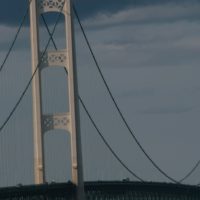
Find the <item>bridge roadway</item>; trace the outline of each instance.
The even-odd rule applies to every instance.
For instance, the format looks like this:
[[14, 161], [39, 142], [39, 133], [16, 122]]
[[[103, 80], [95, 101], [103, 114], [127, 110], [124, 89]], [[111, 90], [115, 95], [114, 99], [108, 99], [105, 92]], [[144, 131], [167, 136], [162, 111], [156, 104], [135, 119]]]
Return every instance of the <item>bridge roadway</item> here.
[[[200, 187], [187, 185], [180, 185], [174, 184], [143, 182], [145, 183], [137, 182], [124, 181], [118, 182], [97, 182], [85, 182], [85, 189], [87, 200], [200, 200]], [[20, 185], [15, 187], [1, 188], [0, 191], [0, 200], [63, 200], [73, 200], [75, 195], [76, 187], [72, 183], [68, 182], [69, 183], [54, 183], [50, 184], [25, 186]]]

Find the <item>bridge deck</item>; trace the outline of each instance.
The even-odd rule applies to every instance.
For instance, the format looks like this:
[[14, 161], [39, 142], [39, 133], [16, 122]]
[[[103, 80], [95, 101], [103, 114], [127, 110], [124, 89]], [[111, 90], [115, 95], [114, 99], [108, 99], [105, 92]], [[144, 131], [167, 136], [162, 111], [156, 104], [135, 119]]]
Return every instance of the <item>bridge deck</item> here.
[[[200, 187], [195, 186], [183, 185], [170, 184], [160, 183], [155, 183], [123, 182], [85, 182], [85, 189], [87, 200], [130, 200], [178, 200], [200, 200]], [[20, 186], [5, 188], [0, 188], [0, 199], [2, 200], [6, 199], [7, 200], [27, 200], [38, 199], [42, 200], [47, 199], [65, 200], [64, 199], [70, 200], [74, 199], [75, 194], [76, 190], [75, 186], [71, 183], [60, 183], [58, 184], [49, 184], [34, 186], [36, 185], [26, 186]]]

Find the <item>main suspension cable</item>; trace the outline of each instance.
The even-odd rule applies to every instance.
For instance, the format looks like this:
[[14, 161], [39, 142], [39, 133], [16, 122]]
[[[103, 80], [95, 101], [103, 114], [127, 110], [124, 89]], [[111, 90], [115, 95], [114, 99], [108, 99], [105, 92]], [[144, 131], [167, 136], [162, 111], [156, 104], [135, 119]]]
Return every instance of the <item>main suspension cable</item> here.
[[[54, 33], [60, 17], [60, 15], [59, 15], [52, 32], [48, 31], [50, 35], [50, 37], [44, 51], [42, 55], [39, 63], [37, 67], [33, 73], [30, 80], [29, 81], [19, 99], [6, 119], [0, 128], [0, 131], [2, 131], [16, 110], [26, 93], [37, 71], [41, 64], [42, 60], [43, 57], [46, 52], [48, 47], [51, 40], [53, 41], [53, 35]], [[74, 9], [75, 13], [83, 32], [85, 38], [87, 42], [96, 64], [103, 79], [111, 97], [118, 111], [127, 127], [130, 133], [132, 131], [129, 126], [121, 112], [115, 100], [101, 71], [97, 61], [95, 57], [89, 42], [86, 35], [75, 8]], [[121, 161], [117, 155], [112, 149], [103, 136], [88, 111], [84, 103], [80, 97], [79, 95], [79, 99], [84, 109], [91, 121], [97, 131], [106, 145], [111, 151], [112, 153], [116, 158], [132, 175], [138, 179], [138, 180], [142, 181], [144, 180], [139, 177], [133, 172]], [[200, 161], [196, 164], [194, 168], [182, 179], [179, 181], [177, 181], [169, 176], [162, 170], [158, 167], [158, 166], [150, 157], [146, 152], [137, 139], [134, 135], [132, 135], [140, 148], [146, 156], [157, 169], [165, 176], [172, 181], [177, 183], [181, 183], [182, 182], [187, 178], [196, 170], [200, 163]], [[9, 50], [0, 68], [0, 72], [2, 70], [10, 54], [19, 34], [28, 13], [29, 9], [28, 9], [25, 14], [17, 32]], [[28, 1], [31, 2], [31, 1], [32, 0]], [[55, 47], [55, 42], [54, 45]]]
[[[113, 149], [109, 144], [101, 132], [97, 125], [93, 119], [86, 106], [84, 102], [80, 96], [79, 94], [78, 97], [78, 98], [81, 104], [87, 115], [97, 132], [104, 143], [110, 151], [112, 154], [121, 165], [131, 174], [137, 179], [143, 182], [145, 181], [134, 172], [124, 163]], [[46, 28], [48, 33], [50, 34], [50, 31], [47, 23], [44, 16], [42, 16], [42, 19]], [[48, 35], [50, 36], [54, 46], [55, 50], [57, 50], [58, 49], [56, 44], [52, 35]], [[68, 72], [66, 68], [64, 68], [66, 76], [67, 74], [68, 76]]]
[[104, 143], [116, 159], [126, 170], [136, 178], [141, 181], [144, 182], [144, 180], [140, 177], [127, 166], [119, 157], [112, 148], [107, 141], [103, 135], [100, 130], [97, 126], [97, 125], [93, 119], [91, 115], [87, 109], [83, 101], [79, 95], [79, 100], [86, 113], [88, 117], [92, 123], [94, 127]]
[[29, 10], [30, 4], [32, 0], [29, 0], [29, 2], [24, 15], [23, 16], [23, 17], [19, 26], [12, 42], [11, 43], [7, 53], [6, 52], [5, 58], [4, 58], [2, 63], [0, 67], [0, 72], [2, 71], [10, 55], [15, 44], [21, 30], [25, 22], [27, 16], [29, 12]]
[[[92, 49], [89, 41], [82, 24], [77, 11], [74, 5], [73, 4], [73, 9], [76, 17], [78, 21], [79, 25], [81, 29], [86, 42], [89, 48], [89, 50], [92, 56], [100, 74], [103, 81], [112, 100], [117, 110], [128, 130], [131, 134], [137, 144], [147, 158], [157, 170], [167, 178], [172, 181], [180, 184], [190, 177], [197, 169], [200, 165], [200, 160], [196, 163], [192, 169], [180, 180], [178, 181], [171, 177], [158, 166], [155, 162], [145, 150], [143, 146], [141, 145], [139, 141], [134, 134], [134, 132], [130, 127], [116, 101], [110, 89], [102, 72], [98, 63], [95, 55]], [[52, 39], [53, 41], [53, 38]]]
[[8, 116], [0, 127], [0, 132], [2, 131], [7, 124], [10, 119], [13, 115], [21, 102], [27, 91], [37, 71], [42, 63], [43, 58], [45, 54], [46, 53], [50, 43], [51, 39], [55, 32], [57, 26], [59, 22], [61, 15], [64, 5], [64, 3], [59, 14], [59, 16], [58, 16], [52, 31], [51, 36], [50, 36], [46, 46], [45, 47], [45, 48], [41, 56], [38, 64], [30, 79], [25, 88], [20, 97], [13, 108]]
[[200, 164], [200, 159], [189, 172], [178, 182], [181, 183], [185, 181], [187, 179], [196, 171]]
[[108, 85], [106, 80], [100, 68], [100, 66], [97, 61], [96, 57], [93, 51], [89, 41], [82, 24], [79, 17], [78, 13], [74, 5], [73, 8], [76, 17], [78, 21], [78, 23], [80, 27], [86, 42], [90, 52], [92, 56], [96, 66], [102, 79], [109, 94], [119, 114], [121, 118], [128, 130], [131, 135], [136, 143], [139, 147], [146, 157], [159, 172], [163, 175], [170, 180], [175, 183], [179, 183], [180, 182], [176, 180], [170, 176], [162, 169], [158, 166], [158, 165], [150, 156], [146, 151], [142, 145], [141, 145], [139, 141], [136, 137], [134, 133], [130, 127], [117, 103], [117, 102], [114, 97], [109, 86]]

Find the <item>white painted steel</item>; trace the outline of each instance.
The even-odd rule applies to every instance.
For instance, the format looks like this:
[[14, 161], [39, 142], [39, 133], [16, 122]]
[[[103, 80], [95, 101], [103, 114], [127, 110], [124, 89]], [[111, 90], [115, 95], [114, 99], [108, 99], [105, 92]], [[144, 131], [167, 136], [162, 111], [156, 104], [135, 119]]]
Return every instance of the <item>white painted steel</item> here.
[[71, 121], [70, 117], [71, 118], [69, 113], [61, 113], [57, 114], [43, 115], [42, 120], [42, 128], [43, 132], [48, 132], [46, 131], [58, 129], [65, 130], [70, 133], [71, 133], [70, 124], [70, 119]]
[[[34, 154], [35, 176], [35, 183], [38, 184], [44, 183], [45, 179], [44, 162], [44, 152], [43, 137], [44, 133], [52, 129], [65, 129], [70, 133], [71, 143], [72, 182], [77, 186], [77, 200], [85, 200], [84, 189], [82, 157], [81, 145], [80, 124], [79, 108], [78, 97], [78, 87], [77, 72], [75, 56], [74, 33], [71, 0], [32, 0], [32, 3], [30, 4], [31, 34], [32, 62], [32, 71], [34, 72], [39, 62], [39, 33], [39, 22], [38, 18], [41, 13], [54, 11], [58, 12], [62, 11], [65, 17], [66, 43], [66, 50], [62, 50], [47, 52], [42, 59], [42, 64], [40, 70], [38, 70], [33, 80], [33, 115], [34, 137]], [[56, 114], [44, 115], [42, 112], [41, 89], [41, 80], [40, 82], [41, 69], [50, 66], [62, 66], [66, 68], [68, 72], [68, 83], [69, 105], [69, 112], [62, 114]]]
[[[35, 180], [35, 184], [39, 184], [44, 183], [44, 163], [43, 146], [44, 148], [43, 141], [43, 137], [41, 123], [41, 114], [42, 108], [40, 78], [40, 70], [37, 70], [37, 71], [32, 81], [32, 94], [33, 116], [33, 127], [34, 149], [34, 168]], [[38, 66], [39, 62], [39, 42], [38, 21], [38, 17], [37, 0], [32, 0], [30, 4], [30, 31], [31, 39], [32, 61], [32, 73], [34, 73]]]
[[68, 55], [67, 50], [61, 50], [57, 51], [49, 51], [45, 53], [42, 59], [42, 63], [41, 68], [42, 69], [46, 67], [54, 67], [56, 66], [61, 67], [66, 66], [67, 68], [67, 63], [68, 57], [67, 57]]
[[77, 200], [81, 200], [85, 199], [84, 192], [83, 172], [82, 159], [81, 141], [80, 126], [80, 114], [79, 110], [78, 89], [77, 68], [76, 64], [75, 53], [74, 29], [73, 24], [72, 9], [71, 0], [66, 0], [66, 2], [64, 6], [64, 10], [66, 10], [65, 16], [66, 20], [66, 41], [68, 56], [68, 82], [69, 104], [69, 111], [71, 115], [71, 146], [72, 178], [72, 182], [77, 185]]

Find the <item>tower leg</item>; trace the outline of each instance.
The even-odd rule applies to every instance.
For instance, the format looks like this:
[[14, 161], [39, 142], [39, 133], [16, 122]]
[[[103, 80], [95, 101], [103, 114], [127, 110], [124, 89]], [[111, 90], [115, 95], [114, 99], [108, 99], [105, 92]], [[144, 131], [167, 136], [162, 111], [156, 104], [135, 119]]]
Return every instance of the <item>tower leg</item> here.
[[[34, 153], [34, 168], [35, 184], [40, 184], [44, 183], [44, 170], [43, 149], [43, 139], [41, 123], [41, 111], [42, 107], [41, 98], [40, 77], [40, 70], [38, 69], [32, 81], [32, 94], [33, 116], [33, 121]], [[38, 15], [37, 0], [32, 0], [30, 4], [30, 31], [31, 39], [32, 61], [32, 73], [34, 73], [38, 66], [39, 60], [39, 54], [38, 23]]]
[[68, 14], [67, 16], [66, 31], [68, 59], [68, 77], [69, 99], [69, 105], [71, 117], [71, 151], [72, 173], [72, 181], [77, 187], [77, 198], [78, 200], [82, 200], [85, 198], [84, 195], [83, 168], [82, 161], [81, 138], [80, 129], [80, 114], [79, 110], [78, 89], [77, 67], [76, 65], [75, 52], [74, 30], [73, 23], [72, 9], [71, 0], [66, 0], [65, 7], [65, 11], [66, 9]]

